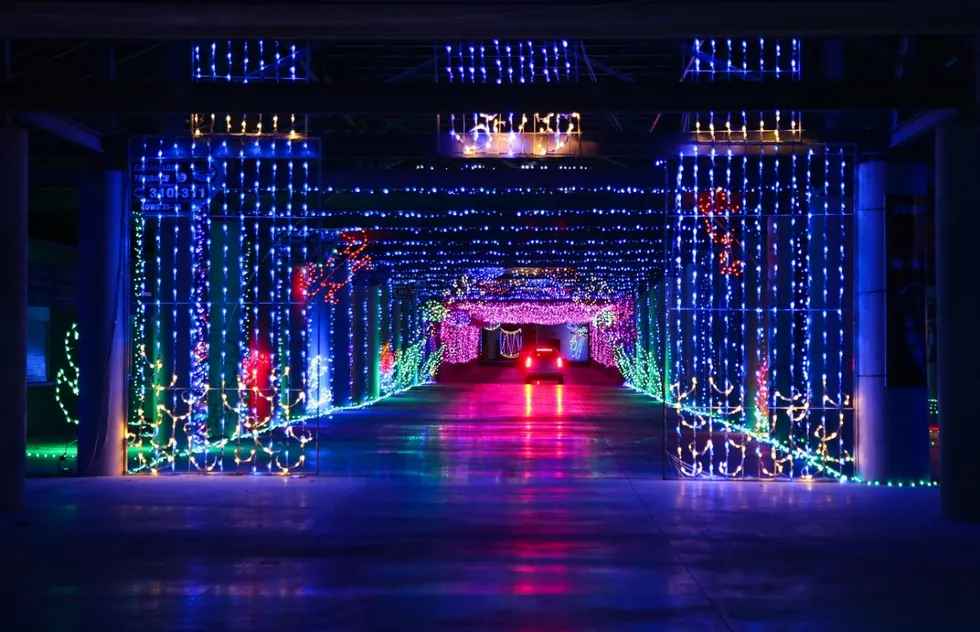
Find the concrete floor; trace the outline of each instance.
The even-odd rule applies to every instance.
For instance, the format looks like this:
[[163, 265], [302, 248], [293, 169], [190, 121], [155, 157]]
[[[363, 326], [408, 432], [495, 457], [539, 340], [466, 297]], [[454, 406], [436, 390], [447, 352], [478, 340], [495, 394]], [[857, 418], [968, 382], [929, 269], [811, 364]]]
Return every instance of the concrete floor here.
[[465, 631], [488, 630], [868, 630], [979, 629], [976, 580], [980, 567], [980, 528], [942, 520], [936, 489], [876, 488], [830, 484], [672, 482], [661, 480], [659, 408], [642, 396], [610, 386], [490, 384], [428, 386], [372, 407], [336, 417], [321, 442], [322, 470], [333, 476], [287, 478], [243, 476], [32, 480], [28, 507], [20, 516], [0, 518], [5, 630], [140, 630]]

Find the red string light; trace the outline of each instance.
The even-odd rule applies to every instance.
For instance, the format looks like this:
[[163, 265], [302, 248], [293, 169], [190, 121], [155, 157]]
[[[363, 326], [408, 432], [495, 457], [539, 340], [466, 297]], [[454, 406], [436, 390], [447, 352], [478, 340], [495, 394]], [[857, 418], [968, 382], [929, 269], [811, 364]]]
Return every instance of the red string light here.
[[719, 262], [719, 272], [724, 275], [735, 276], [740, 276], [744, 267], [744, 262], [736, 258], [734, 252], [733, 246], [741, 247], [740, 243], [725, 223], [725, 218], [730, 215], [741, 210], [741, 205], [730, 198], [728, 192], [722, 188], [718, 188], [714, 192], [706, 191], [698, 194], [698, 209], [712, 242], [722, 247], [718, 256]]
[[[356, 273], [362, 269], [371, 269], [373, 265], [371, 256], [365, 253], [369, 242], [366, 230], [360, 230], [351, 232], [342, 232], [340, 238], [345, 247], [324, 264], [307, 264], [301, 268], [305, 290], [305, 294], [308, 299], [320, 295], [329, 303], [336, 304], [338, 292], [353, 280]], [[337, 280], [333, 278], [341, 271], [345, 271], [343, 277]]]

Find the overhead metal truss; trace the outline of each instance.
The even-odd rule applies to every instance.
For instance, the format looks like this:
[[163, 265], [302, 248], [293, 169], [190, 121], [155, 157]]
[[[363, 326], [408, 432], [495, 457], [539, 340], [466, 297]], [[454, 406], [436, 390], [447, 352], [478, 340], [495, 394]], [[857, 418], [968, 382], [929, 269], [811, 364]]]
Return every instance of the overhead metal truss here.
[[0, 36], [34, 37], [219, 38], [265, 37], [270, 38], [413, 40], [475, 39], [488, 36], [530, 39], [557, 37], [610, 40], [706, 37], [773, 36], [969, 34], [980, 31], [980, 8], [976, 3], [953, 0], [892, 0], [886, 4], [875, 0], [853, 0], [844, 4], [813, 0], [707, 2], [703, 1], [589, 2], [542, 0], [499, 0], [495, 2], [447, 2], [354, 0], [317, 3], [237, 3], [195, 2], [192, 7], [181, 2], [7, 2], [0, 10]]
[[83, 89], [74, 84], [29, 82], [0, 83], [0, 109], [17, 112], [105, 113], [118, 112], [140, 113], [241, 112], [332, 114], [434, 114], [439, 111], [494, 112], [574, 112], [597, 115], [612, 112], [656, 113], [697, 111], [709, 104], [714, 111], [769, 110], [777, 109], [811, 111], [851, 109], [930, 109], [967, 107], [974, 98], [974, 87], [959, 80], [817, 81], [775, 82], [761, 90], [751, 82], [620, 83], [605, 85], [432, 85], [421, 91], [417, 86], [401, 84], [371, 85], [262, 84], [191, 84], [113, 83], [89, 84]]

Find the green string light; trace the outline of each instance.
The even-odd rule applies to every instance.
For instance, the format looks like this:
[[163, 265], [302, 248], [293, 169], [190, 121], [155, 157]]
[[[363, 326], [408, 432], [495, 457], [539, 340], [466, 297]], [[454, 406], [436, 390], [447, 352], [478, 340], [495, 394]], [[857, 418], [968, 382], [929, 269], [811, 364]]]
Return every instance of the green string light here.
[[65, 357], [67, 362], [67, 366], [60, 368], [56, 375], [55, 399], [67, 422], [78, 426], [78, 419], [69, 412], [65, 399], [69, 392], [77, 399], [79, 394], [78, 383], [78, 367], [75, 362], [75, 356], [79, 334], [77, 323], [73, 323], [65, 335], [64, 342]]
[[658, 401], [663, 402], [663, 379], [660, 362], [655, 354], [637, 346], [632, 354], [627, 353], [621, 344], [615, 350], [616, 364], [628, 385], [649, 395]]
[[[396, 353], [395, 372], [393, 383], [397, 385], [390, 392], [382, 392], [382, 396], [353, 405], [333, 407], [316, 414], [288, 417], [285, 422], [271, 423], [260, 430], [241, 434], [237, 431], [229, 437], [209, 444], [205, 450], [209, 452], [218, 452], [244, 436], [255, 437], [318, 417], [327, 417], [344, 411], [364, 408], [409, 390], [419, 385], [429, 383], [437, 373], [441, 365], [444, 352], [444, 345], [439, 347], [425, 358], [425, 341], [418, 341]], [[136, 473], [154, 470], [170, 459], [187, 457], [192, 453], [185, 449], [168, 456], [162, 456], [155, 459], [141, 460], [140, 464], [129, 469], [129, 473]]]

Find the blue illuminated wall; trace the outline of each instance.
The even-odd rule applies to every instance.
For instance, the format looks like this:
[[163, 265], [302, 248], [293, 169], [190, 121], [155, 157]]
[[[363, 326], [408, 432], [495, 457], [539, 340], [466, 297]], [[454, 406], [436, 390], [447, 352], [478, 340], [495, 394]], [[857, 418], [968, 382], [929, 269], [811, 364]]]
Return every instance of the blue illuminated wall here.
[[666, 327], [668, 403], [675, 406], [668, 418], [668, 448], [676, 475], [726, 477], [847, 477], [852, 471], [852, 308], [851, 293], [852, 159], [843, 148], [812, 146], [790, 150], [775, 145], [759, 147], [754, 155], [735, 155], [731, 147], [713, 146], [682, 157], [677, 164], [674, 206], [668, 222], [669, 265], [661, 317]]
[[314, 141], [236, 136], [207, 136], [198, 138], [144, 139], [132, 147], [134, 316], [129, 471], [286, 471], [303, 466], [316, 435], [316, 426], [299, 422], [307, 413], [306, 388], [310, 366], [307, 304], [296, 276], [297, 265], [306, 261], [312, 193], [318, 185], [318, 145]]
[[[706, 111], [687, 113], [684, 124], [694, 135], [673, 165], [674, 185], [665, 234], [665, 278], [654, 278], [637, 293], [637, 351], [617, 356], [629, 384], [667, 403], [664, 419], [670, 475], [677, 477], [814, 479], [847, 480], [853, 476], [853, 343], [852, 266], [853, 160], [849, 148], [808, 142], [799, 111], [763, 111]], [[683, 79], [689, 81], [797, 81], [803, 76], [800, 40], [762, 40], [693, 40]]]
[[132, 349], [128, 466], [130, 472], [219, 472], [284, 473], [316, 470], [319, 429], [327, 417], [346, 406], [365, 405], [428, 380], [439, 364], [438, 350], [426, 354], [416, 322], [417, 301], [393, 298], [386, 273], [377, 269], [365, 253], [365, 232], [328, 230], [320, 227], [319, 142], [282, 135], [213, 135], [140, 139], [133, 144]]

